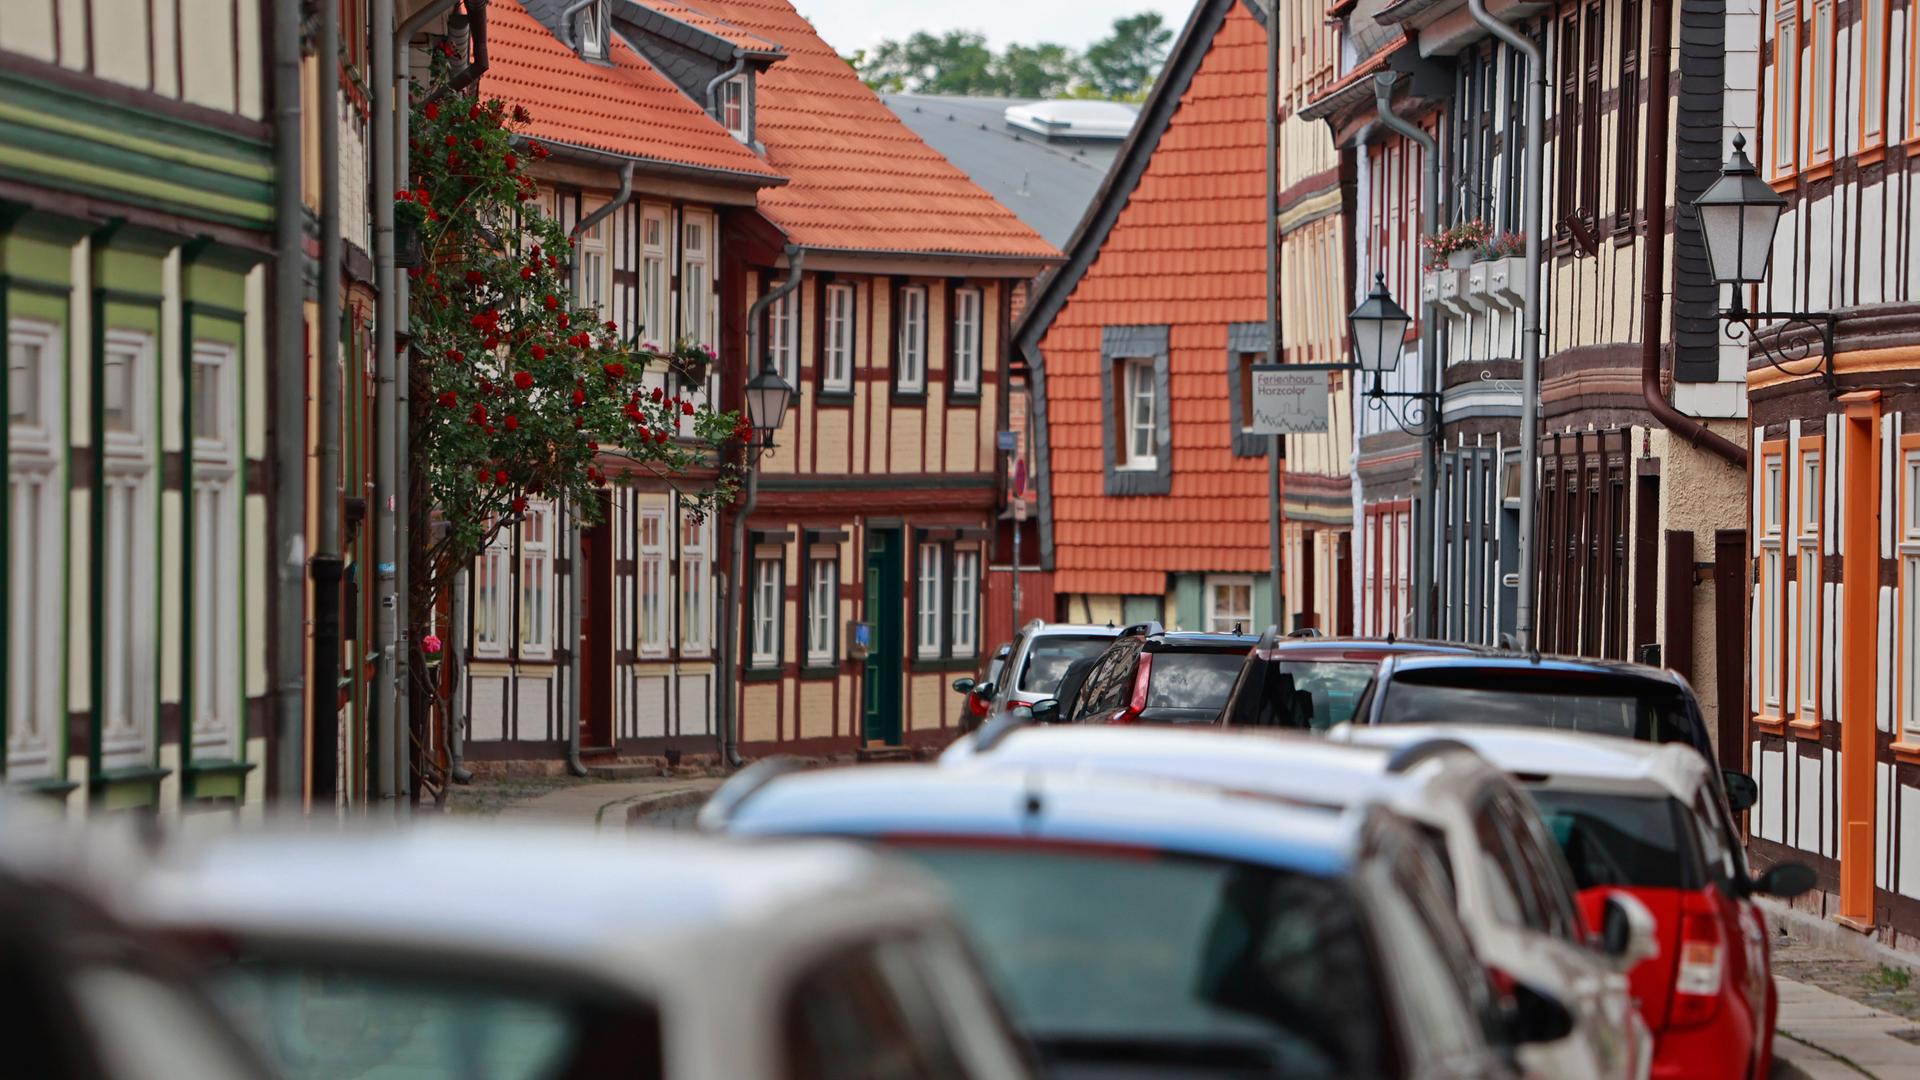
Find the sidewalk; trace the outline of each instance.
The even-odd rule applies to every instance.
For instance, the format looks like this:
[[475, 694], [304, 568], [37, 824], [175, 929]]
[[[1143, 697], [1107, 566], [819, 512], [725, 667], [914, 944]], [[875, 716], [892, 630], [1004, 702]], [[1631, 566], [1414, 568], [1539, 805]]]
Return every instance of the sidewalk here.
[[1768, 911], [1779, 1005], [1773, 1077], [1816, 1080], [1859, 1080], [1863, 1078], [1920, 1078], [1920, 988], [1920, 976], [1888, 962], [1884, 954], [1869, 947], [1865, 939], [1834, 934], [1823, 921], [1798, 913], [1784, 913], [1770, 906]]
[[510, 799], [491, 818], [505, 824], [566, 824], [602, 830], [625, 830], [631, 818], [681, 811], [689, 812], [725, 781], [717, 777], [658, 777], [623, 781], [582, 780], [566, 782], [550, 790], [524, 798]]

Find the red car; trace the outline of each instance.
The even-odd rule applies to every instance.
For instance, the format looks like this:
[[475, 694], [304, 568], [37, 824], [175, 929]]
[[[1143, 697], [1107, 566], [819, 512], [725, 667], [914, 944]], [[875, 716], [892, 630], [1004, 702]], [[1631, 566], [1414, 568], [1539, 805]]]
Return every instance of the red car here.
[[[1777, 1008], [1766, 923], [1753, 898], [1760, 893], [1787, 898], [1812, 888], [1815, 872], [1800, 864], [1778, 864], [1757, 879], [1749, 876], [1740, 842], [1707, 760], [1684, 743], [1651, 744], [1616, 737], [1539, 729], [1421, 724], [1427, 734], [1457, 738], [1515, 777], [1528, 790], [1573, 873], [1585, 918], [1597, 927], [1606, 893], [1623, 889], [1642, 901], [1657, 919], [1659, 952], [1630, 972], [1631, 989], [1655, 1038], [1652, 1077], [1765, 1079], [1769, 1074]], [[1752, 785], [1725, 784], [1735, 803], [1751, 804]]]

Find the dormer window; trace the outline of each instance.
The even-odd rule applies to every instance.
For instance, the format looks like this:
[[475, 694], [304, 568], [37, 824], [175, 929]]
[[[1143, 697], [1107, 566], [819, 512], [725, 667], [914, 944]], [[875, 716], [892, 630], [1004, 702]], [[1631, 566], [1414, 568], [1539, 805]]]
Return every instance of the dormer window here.
[[586, 5], [575, 15], [578, 50], [584, 58], [595, 60], [606, 60], [608, 51], [608, 6], [605, 0], [595, 0]]
[[747, 143], [750, 139], [750, 91], [748, 77], [743, 74], [730, 79], [722, 85], [720, 95], [720, 110], [722, 123], [737, 140]]

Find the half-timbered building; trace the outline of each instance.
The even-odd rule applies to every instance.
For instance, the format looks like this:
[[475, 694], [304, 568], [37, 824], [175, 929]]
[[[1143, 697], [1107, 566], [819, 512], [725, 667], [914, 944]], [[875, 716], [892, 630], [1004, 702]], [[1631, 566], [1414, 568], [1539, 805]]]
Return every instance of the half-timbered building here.
[[3, 545], [5, 784], [66, 798], [69, 806], [221, 812], [261, 805], [268, 683], [268, 271], [275, 186], [263, 89], [262, 6], [198, 0], [21, 0], [0, 17], [0, 331], [8, 364], [4, 461], [9, 494], [0, 511]]

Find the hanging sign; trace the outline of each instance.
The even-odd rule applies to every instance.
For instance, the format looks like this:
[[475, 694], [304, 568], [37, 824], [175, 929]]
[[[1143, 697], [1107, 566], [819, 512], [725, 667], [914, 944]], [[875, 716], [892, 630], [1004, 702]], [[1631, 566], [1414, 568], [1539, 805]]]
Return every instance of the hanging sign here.
[[1270, 435], [1324, 433], [1329, 430], [1329, 397], [1327, 373], [1320, 370], [1295, 370], [1283, 365], [1254, 365], [1251, 369], [1252, 397], [1252, 415], [1248, 430], [1255, 434]]

